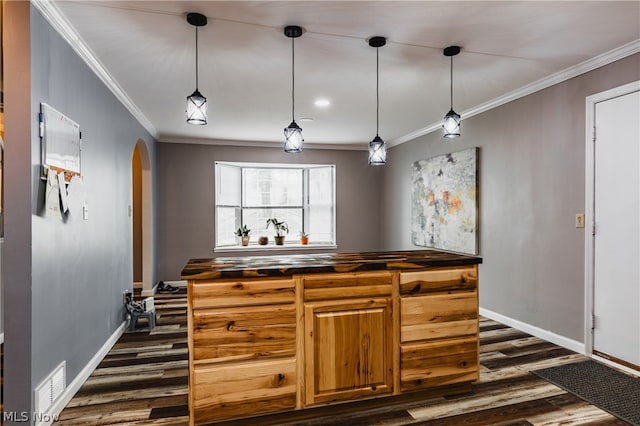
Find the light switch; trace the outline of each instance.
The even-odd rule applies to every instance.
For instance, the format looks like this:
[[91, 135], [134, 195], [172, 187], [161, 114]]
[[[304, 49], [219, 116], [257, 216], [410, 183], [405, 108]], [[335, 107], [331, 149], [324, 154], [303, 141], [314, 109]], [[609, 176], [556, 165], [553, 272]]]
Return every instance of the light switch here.
[[88, 220], [89, 214], [89, 212], [88, 205], [84, 204], [86, 205], [83, 205], [83, 220]]
[[585, 215], [584, 213], [580, 213], [575, 215], [575, 227], [578, 228], [584, 228], [585, 226]]

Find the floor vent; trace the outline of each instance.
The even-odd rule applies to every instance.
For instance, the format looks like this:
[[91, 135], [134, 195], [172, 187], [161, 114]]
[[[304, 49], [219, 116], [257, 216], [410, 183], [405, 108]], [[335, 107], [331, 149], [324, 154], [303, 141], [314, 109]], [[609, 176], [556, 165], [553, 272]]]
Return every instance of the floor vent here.
[[63, 392], [66, 386], [66, 364], [64, 360], [60, 365], [55, 368], [35, 389], [35, 411], [41, 414], [46, 413], [49, 408], [52, 404]]

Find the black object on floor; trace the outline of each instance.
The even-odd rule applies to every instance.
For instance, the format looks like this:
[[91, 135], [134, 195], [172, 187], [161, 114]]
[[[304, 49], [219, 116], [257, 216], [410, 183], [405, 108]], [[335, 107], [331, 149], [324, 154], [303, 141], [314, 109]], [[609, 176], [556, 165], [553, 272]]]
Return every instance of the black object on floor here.
[[158, 284], [157, 288], [157, 292], [162, 293], [177, 293], [181, 291], [179, 287], [174, 287], [162, 281], [161, 280]]
[[640, 426], [640, 378], [626, 374], [597, 362], [589, 360], [555, 367], [532, 371], [535, 375], [556, 385], [590, 403], [635, 426]]

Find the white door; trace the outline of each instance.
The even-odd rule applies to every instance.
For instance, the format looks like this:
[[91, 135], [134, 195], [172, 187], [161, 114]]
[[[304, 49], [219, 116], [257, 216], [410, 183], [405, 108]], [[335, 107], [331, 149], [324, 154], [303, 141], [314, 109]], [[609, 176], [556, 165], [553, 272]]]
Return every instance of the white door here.
[[593, 270], [594, 281], [593, 298], [593, 353], [620, 362], [640, 366], [640, 166], [640, 92], [636, 91], [595, 103], [594, 184], [594, 207], [593, 216], [595, 227], [593, 242], [594, 257]]

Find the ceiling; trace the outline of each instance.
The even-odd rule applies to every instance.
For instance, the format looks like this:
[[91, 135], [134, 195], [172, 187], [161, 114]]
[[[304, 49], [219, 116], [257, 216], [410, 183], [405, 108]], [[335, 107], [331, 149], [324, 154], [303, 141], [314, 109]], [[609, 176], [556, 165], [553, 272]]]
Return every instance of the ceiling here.
[[[282, 33], [286, 25], [301, 25], [306, 33], [295, 40], [295, 120], [303, 129], [306, 147], [365, 148], [376, 132], [376, 51], [366, 43], [371, 36], [387, 36], [387, 45], [379, 49], [379, 135], [392, 146], [437, 129], [450, 106], [450, 58], [443, 56], [443, 47], [460, 45], [463, 51], [453, 59], [453, 107], [464, 118], [617, 59], [640, 51], [640, 2], [588, 1], [153, 1], [38, 1], [34, 2], [110, 86], [114, 92], [159, 141], [174, 142], [282, 145], [284, 129], [292, 120], [291, 79], [291, 40]], [[209, 122], [205, 127], [186, 124], [184, 116], [186, 96], [195, 90], [195, 28], [186, 22], [187, 12], [198, 12], [208, 16], [208, 25], [199, 29], [199, 89], [209, 102]], [[315, 106], [315, 100], [329, 100], [330, 106]]]

